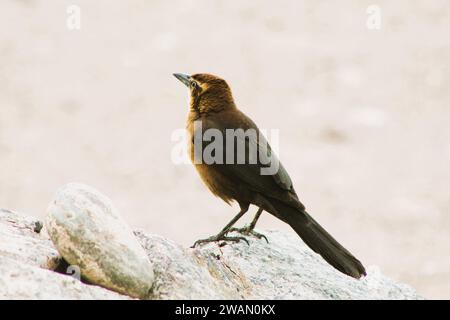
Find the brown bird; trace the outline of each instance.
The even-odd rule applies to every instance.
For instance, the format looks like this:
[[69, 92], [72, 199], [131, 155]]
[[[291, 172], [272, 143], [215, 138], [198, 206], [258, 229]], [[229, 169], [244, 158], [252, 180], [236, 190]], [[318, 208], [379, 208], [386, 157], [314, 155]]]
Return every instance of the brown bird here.
[[[209, 74], [196, 74], [191, 76], [177, 73], [173, 75], [190, 89], [190, 106], [187, 124], [187, 130], [189, 134], [190, 156], [200, 176], [211, 192], [228, 203], [234, 200], [240, 205], [240, 212], [215, 236], [197, 241], [194, 246], [202, 243], [222, 240], [227, 241], [247, 240], [242, 237], [227, 236], [230, 231], [238, 231], [247, 235], [253, 234], [261, 238], [262, 236], [253, 230], [263, 210], [288, 223], [311, 249], [322, 256], [328, 263], [338, 270], [354, 278], [359, 278], [367, 273], [359, 260], [341, 245], [305, 211], [304, 205], [300, 202], [287, 172], [278, 160], [264, 137], [259, 135], [259, 130], [253, 121], [237, 108], [230, 89], [225, 80]], [[232, 227], [248, 210], [251, 203], [259, 208], [255, 217], [249, 227], [238, 229]], [[197, 161], [214, 141], [222, 147], [210, 152], [215, 161]], [[231, 129], [238, 132], [253, 130], [258, 136], [237, 134], [233, 136], [226, 134]], [[215, 136], [215, 140], [201, 136], [210, 129], [213, 134], [222, 133], [222, 141]], [[269, 174], [262, 174], [262, 170], [273, 164], [278, 164], [276, 172]], [[251, 152], [255, 146], [258, 152], [258, 160], [251, 162]], [[237, 161], [238, 156], [246, 156], [244, 163]], [[239, 142], [245, 147], [239, 151], [237, 146]], [[265, 155], [272, 160], [269, 164], [266, 160]]]

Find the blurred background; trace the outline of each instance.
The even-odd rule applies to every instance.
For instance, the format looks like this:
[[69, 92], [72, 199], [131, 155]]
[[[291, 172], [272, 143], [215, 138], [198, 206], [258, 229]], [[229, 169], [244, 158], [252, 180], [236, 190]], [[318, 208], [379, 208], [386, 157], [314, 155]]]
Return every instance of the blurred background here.
[[[207, 191], [191, 165], [175, 165], [171, 159], [173, 131], [184, 127], [188, 106], [188, 90], [172, 76], [173, 72], [195, 73], [208, 72], [224, 77], [231, 84], [237, 105], [264, 129], [280, 129], [280, 158], [290, 174], [300, 198], [314, 217], [366, 265], [376, 265], [388, 276], [411, 285], [427, 298], [450, 298], [450, 169], [450, 2], [443, 0], [423, 1], [255, 1], [251, 2], [225, 1], [74, 0], [70, 1], [1, 0], [0, 7], [0, 206], [42, 218], [55, 190], [69, 182], [81, 182], [93, 186], [110, 197], [132, 227], [168, 237], [187, 246], [197, 239], [217, 233], [237, 212], [237, 206], [230, 207]], [[71, 30], [67, 25], [69, 4], [81, 8], [81, 30]], [[367, 8], [374, 3], [381, 11], [380, 30], [369, 29]], [[259, 229], [282, 229], [290, 232], [288, 226], [265, 213], [259, 225]], [[251, 220], [256, 207], [241, 223]]]

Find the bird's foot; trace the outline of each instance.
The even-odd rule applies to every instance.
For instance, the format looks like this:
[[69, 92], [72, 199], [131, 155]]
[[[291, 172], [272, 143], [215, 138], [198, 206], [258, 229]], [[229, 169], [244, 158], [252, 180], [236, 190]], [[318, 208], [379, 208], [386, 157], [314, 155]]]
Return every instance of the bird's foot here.
[[247, 227], [240, 228], [236, 228], [234, 227], [230, 228], [229, 232], [236, 232], [240, 233], [244, 235], [253, 236], [259, 239], [264, 239], [268, 244], [269, 242], [266, 236], [262, 234], [255, 231], [254, 232], [254, 228], [250, 226], [245, 226]]
[[217, 234], [219, 235], [212, 236], [208, 238], [204, 239], [197, 240], [190, 248], [194, 248], [198, 245], [204, 244], [206, 243], [224, 241], [224, 242], [218, 245], [222, 246], [225, 245], [227, 240], [228, 241], [235, 242], [245, 241], [249, 246], [249, 243], [247, 239], [243, 237], [226, 236], [226, 234]]

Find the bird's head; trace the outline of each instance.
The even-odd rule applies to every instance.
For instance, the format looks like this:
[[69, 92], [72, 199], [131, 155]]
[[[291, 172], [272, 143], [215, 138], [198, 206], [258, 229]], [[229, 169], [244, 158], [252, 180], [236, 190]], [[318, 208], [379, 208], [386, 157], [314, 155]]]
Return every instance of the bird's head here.
[[229, 108], [235, 108], [235, 106], [231, 91], [226, 81], [216, 76], [209, 74], [200, 74], [188, 75], [179, 73], [175, 73], [174, 76], [189, 88], [190, 92], [190, 104], [191, 110], [201, 113], [215, 112]]

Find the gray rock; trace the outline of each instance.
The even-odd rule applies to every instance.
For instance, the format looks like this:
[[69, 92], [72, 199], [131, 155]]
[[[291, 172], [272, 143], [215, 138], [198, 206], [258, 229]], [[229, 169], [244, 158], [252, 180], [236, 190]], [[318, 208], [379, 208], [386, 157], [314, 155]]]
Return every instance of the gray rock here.
[[276, 231], [259, 231], [266, 235], [270, 242], [249, 237], [250, 247], [244, 242], [223, 246], [213, 243], [195, 249], [185, 248], [157, 235], [148, 235], [138, 230], [136, 234], [153, 262], [156, 276], [153, 293], [153, 299], [422, 299], [414, 290], [406, 285], [398, 283], [382, 275], [376, 267], [368, 267], [368, 276], [361, 280], [357, 280], [342, 274], [330, 266], [318, 255], [313, 252], [293, 233], [288, 234]]
[[58, 264], [60, 259], [58, 252], [54, 247], [52, 243], [48, 237], [42, 236], [42, 234], [35, 232], [36, 226], [41, 222], [36, 219], [25, 215], [20, 215], [14, 212], [8, 210], [0, 209], [0, 257], [12, 259], [24, 264], [49, 269], [54, 269]]
[[129, 298], [105, 289], [95, 286], [87, 285], [72, 277], [64, 275], [51, 271], [23, 264], [15, 260], [7, 258], [0, 260], [0, 299], [62, 299], [66, 300], [93, 299], [110, 299], [112, 300]]
[[[272, 231], [260, 231], [268, 237], [270, 243], [249, 237], [250, 246], [244, 243], [221, 246], [217, 244], [208, 244], [196, 249], [186, 248], [160, 236], [148, 234], [141, 231], [134, 231], [135, 236], [153, 265], [154, 275], [151, 299], [423, 299], [415, 290], [406, 285], [398, 283], [385, 276], [375, 267], [368, 267], [368, 276], [361, 280], [356, 280], [340, 273], [331, 267], [319, 256], [306, 247], [295, 234]], [[127, 297], [97, 286], [85, 284], [75, 278], [52, 271], [61, 259], [44, 229], [40, 234], [35, 232], [36, 219], [0, 209], [0, 298], [7, 299], [122, 299]], [[100, 197], [89, 188], [86, 195], [74, 191], [74, 185], [59, 194], [66, 202], [56, 199], [61, 214], [69, 210], [97, 212], [111, 210], [102, 206], [109, 201]], [[110, 252], [94, 250], [88, 257], [94, 259], [96, 252], [102, 257]], [[89, 226], [88, 230], [77, 230], [81, 235], [92, 231]], [[104, 264], [98, 263], [94, 266], [102, 269]], [[111, 253], [116, 254], [115, 247]]]
[[44, 234], [34, 232], [37, 220], [31, 217], [0, 209], [0, 299], [126, 299], [130, 298], [96, 286], [87, 285], [68, 275], [64, 275], [51, 271], [60, 263], [60, 258], [50, 239]]
[[81, 275], [90, 282], [132, 297], [145, 298], [149, 296], [154, 280], [153, 268], [145, 252], [131, 231], [109, 199], [94, 189], [81, 184], [68, 184], [57, 192], [47, 211], [47, 218], [45, 224], [48, 233], [58, 251], [68, 263], [79, 268]]

